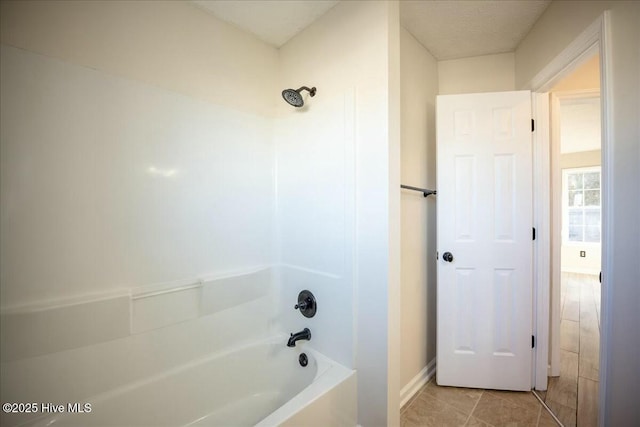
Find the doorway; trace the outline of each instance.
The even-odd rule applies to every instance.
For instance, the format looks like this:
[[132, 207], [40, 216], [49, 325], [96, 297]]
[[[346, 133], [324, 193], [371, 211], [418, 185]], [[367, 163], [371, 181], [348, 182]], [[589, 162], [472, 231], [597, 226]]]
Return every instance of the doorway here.
[[551, 98], [552, 241], [551, 340], [548, 388], [543, 395], [545, 402], [565, 426], [597, 426], [598, 408], [600, 322], [601, 229], [602, 206], [601, 199], [601, 128], [599, 55], [595, 53], [550, 90]]
[[[601, 204], [601, 239], [602, 243], [601, 270], [601, 317], [602, 333], [600, 337], [599, 368], [607, 366], [610, 353], [609, 336], [612, 293], [608, 285], [612, 272], [612, 201], [612, 140], [611, 79], [610, 14], [605, 11], [526, 85], [534, 91], [534, 105], [536, 128], [534, 147], [536, 162], [534, 168], [534, 179], [536, 191], [535, 219], [541, 230], [539, 242], [535, 252], [536, 273], [534, 278], [536, 299], [535, 331], [537, 339], [534, 374], [535, 393], [546, 392], [551, 365], [560, 366], [551, 349], [559, 347], [559, 333], [553, 331], [554, 320], [560, 317], [559, 303], [551, 305], [551, 301], [560, 301], [560, 268], [551, 273], [551, 258], [558, 255], [559, 245], [555, 245], [556, 251], [552, 250], [551, 237], [558, 239], [559, 234], [551, 235], [551, 199], [549, 190], [553, 188], [550, 183], [551, 174], [550, 155], [551, 151], [550, 136], [549, 92], [565, 77], [595, 54], [599, 54], [601, 113], [601, 157], [602, 161]], [[604, 425], [609, 403], [602, 392], [608, 382], [607, 370], [600, 369], [596, 412], [598, 425]]]

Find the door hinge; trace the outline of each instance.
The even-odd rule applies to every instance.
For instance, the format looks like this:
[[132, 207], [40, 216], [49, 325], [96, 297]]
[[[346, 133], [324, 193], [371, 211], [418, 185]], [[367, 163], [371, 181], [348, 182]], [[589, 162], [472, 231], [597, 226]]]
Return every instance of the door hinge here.
[[531, 131], [534, 132], [535, 130], [535, 123], [534, 119], [531, 119]]
[[531, 348], [535, 348], [535, 337], [533, 334], [531, 337]]
[[536, 230], [534, 226], [532, 229], [532, 240], [534, 240], [535, 242], [536, 238]]

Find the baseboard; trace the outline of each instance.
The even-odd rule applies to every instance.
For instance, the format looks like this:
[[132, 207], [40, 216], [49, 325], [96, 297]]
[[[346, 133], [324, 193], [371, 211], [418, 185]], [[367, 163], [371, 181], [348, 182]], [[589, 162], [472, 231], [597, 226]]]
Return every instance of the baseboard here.
[[597, 269], [577, 268], [563, 268], [562, 267], [561, 272], [566, 273], [572, 273], [590, 275], [598, 276], [600, 272], [601, 271]]
[[400, 394], [400, 407], [404, 406], [418, 391], [422, 387], [432, 378], [435, 373], [436, 369], [436, 358], [433, 358], [422, 370], [401, 389]]

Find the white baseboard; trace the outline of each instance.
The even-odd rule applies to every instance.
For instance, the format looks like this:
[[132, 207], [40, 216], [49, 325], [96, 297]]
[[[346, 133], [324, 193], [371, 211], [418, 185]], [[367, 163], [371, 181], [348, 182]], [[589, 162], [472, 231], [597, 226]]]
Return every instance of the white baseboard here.
[[418, 391], [422, 387], [432, 378], [435, 373], [436, 369], [436, 358], [433, 358], [422, 370], [401, 389], [400, 394], [400, 407], [404, 406]]
[[580, 274], [593, 275], [598, 276], [601, 270], [597, 269], [579, 268], [566, 267], [568, 268], [563, 268], [562, 267], [561, 272], [566, 273], [573, 273]]

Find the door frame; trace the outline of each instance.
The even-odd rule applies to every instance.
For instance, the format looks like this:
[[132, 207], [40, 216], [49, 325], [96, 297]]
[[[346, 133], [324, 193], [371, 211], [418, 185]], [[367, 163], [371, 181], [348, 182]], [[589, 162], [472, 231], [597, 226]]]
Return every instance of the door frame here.
[[611, 127], [612, 115], [610, 98], [612, 91], [610, 76], [612, 68], [611, 58], [610, 11], [605, 11], [563, 50], [524, 87], [533, 91], [533, 111], [537, 126], [534, 135], [534, 195], [536, 202], [534, 206], [534, 219], [540, 237], [534, 253], [534, 265], [537, 271], [534, 275], [535, 315], [534, 323], [537, 340], [534, 357], [533, 377], [535, 389], [546, 390], [549, 358], [550, 294], [550, 282], [551, 278], [550, 263], [552, 252], [551, 244], [550, 215], [551, 198], [549, 194], [551, 169], [550, 158], [549, 90], [563, 78], [572, 72], [586, 59], [599, 52], [602, 134], [602, 197], [602, 282], [601, 327], [599, 401], [600, 407], [599, 424], [604, 425], [605, 402], [603, 390], [606, 382], [606, 372], [603, 368], [606, 364], [608, 356], [608, 338], [607, 329], [612, 311], [610, 289], [607, 285], [611, 265], [612, 231], [611, 219], [612, 195], [611, 191], [613, 163], [612, 152], [612, 132]]

